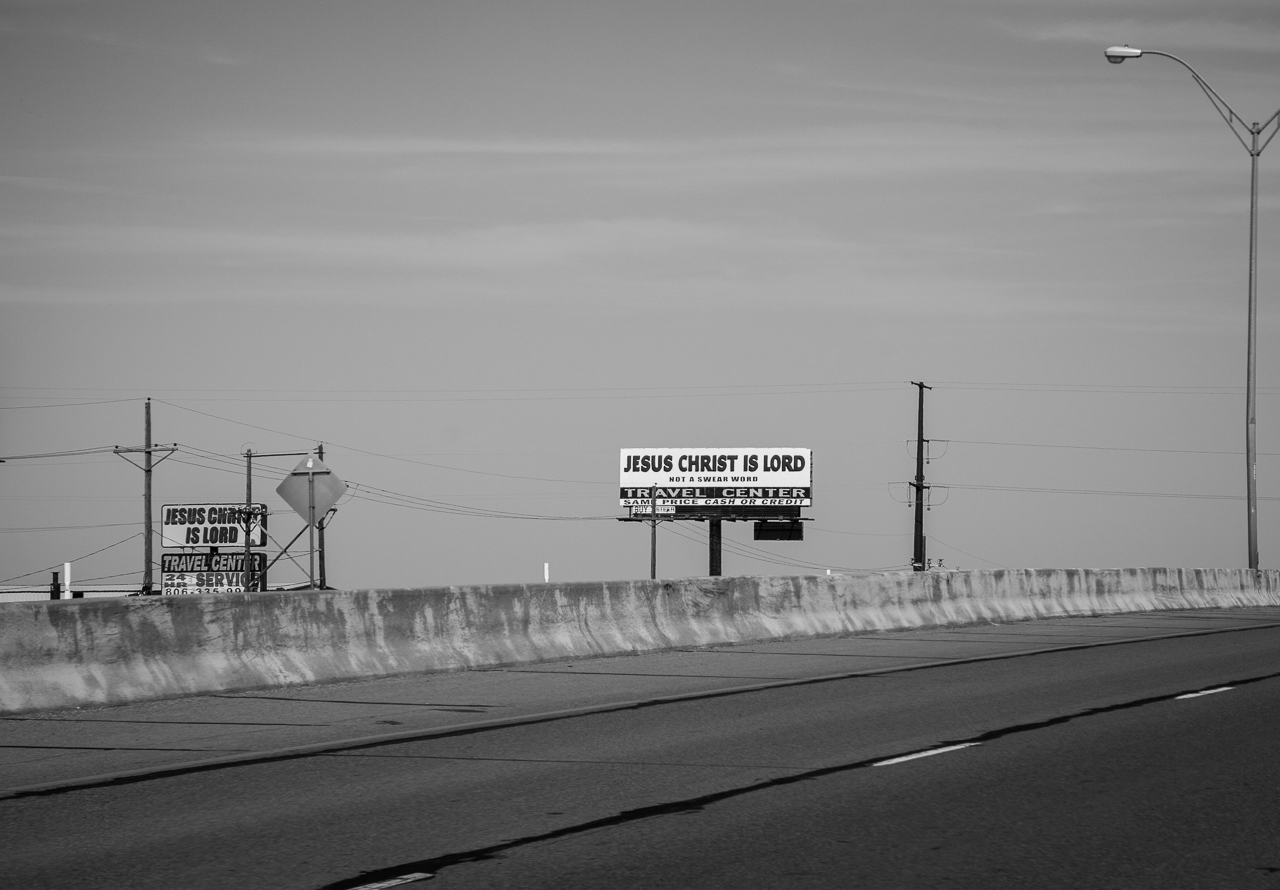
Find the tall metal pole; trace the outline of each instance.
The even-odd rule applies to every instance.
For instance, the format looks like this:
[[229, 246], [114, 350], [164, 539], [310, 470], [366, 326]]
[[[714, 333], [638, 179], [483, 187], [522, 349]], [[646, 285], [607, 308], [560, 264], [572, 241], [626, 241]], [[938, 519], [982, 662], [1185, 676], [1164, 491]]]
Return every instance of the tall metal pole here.
[[924, 393], [926, 389], [932, 389], [921, 382], [912, 382], [919, 390], [917, 451], [915, 480], [913, 486], [915, 490], [915, 510], [914, 545], [912, 567], [915, 572], [924, 571], [926, 567], [926, 545], [924, 533], [924, 503], [926, 487], [924, 483], [924, 453], [927, 440], [924, 437]]
[[144, 488], [144, 570], [141, 591], [141, 595], [151, 595], [153, 591], [153, 534], [152, 519], [153, 515], [152, 504], [152, 473], [153, 467], [152, 450], [151, 401], [148, 397], [145, 403], [144, 445], [143, 456]]
[[[321, 518], [317, 531], [319, 574], [319, 589], [327, 589], [325, 550], [325, 526], [328, 514]], [[317, 448], [318, 459], [323, 463], [324, 456], [323, 443], [318, 443]]]
[[[256, 587], [265, 591], [268, 571], [302, 535], [301, 529], [296, 536], [288, 543], [274, 559], [267, 561], [265, 551], [263, 560], [264, 568], [261, 573], [256, 573], [257, 577]], [[309, 461], [306, 473], [309, 477], [309, 500], [312, 505], [308, 519], [314, 519], [314, 491], [311, 462]], [[312, 452], [259, 452], [257, 457], [304, 456], [309, 456]], [[267, 520], [267, 515], [264, 504], [264, 512], [260, 513], [258, 518], [264, 529], [263, 534], [265, 544], [267, 540], [265, 528]], [[295, 470], [290, 473], [290, 477], [297, 475], [302, 475], [302, 471]], [[309, 576], [314, 587], [314, 572]], [[309, 522], [307, 528], [312, 530], [313, 524]], [[247, 450], [246, 457], [250, 456]]]
[[722, 572], [722, 519], [709, 519], [709, 576], [718, 577]]
[[1249, 257], [1248, 340], [1246, 403], [1246, 442], [1249, 567], [1255, 571], [1259, 568], [1257, 526], [1256, 463], [1256, 352], [1258, 210], [1258, 176], [1260, 149], [1258, 143], [1261, 127], [1256, 121], [1251, 127], [1252, 143], [1250, 148], [1251, 164], [1250, 246]]
[[312, 460], [308, 460], [308, 488], [309, 522], [308, 526], [309, 532], [309, 589], [315, 589], [315, 503], [314, 480], [314, 469]]
[[[1189, 63], [1174, 55], [1166, 52], [1115, 46], [1105, 50], [1108, 60], [1115, 63], [1145, 55], [1163, 56], [1180, 64], [1188, 71], [1251, 157], [1250, 215], [1246, 403], [1247, 545], [1250, 570], [1256, 571], [1260, 566], [1257, 535], [1256, 456], [1256, 380], [1258, 197], [1259, 156], [1280, 130], [1280, 109], [1264, 123], [1247, 124]], [[1259, 143], [1262, 132], [1276, 126], [1264, 142]], [[1240, 130], [1250, 133], [1250, 141], [1246, 142]]]
[[656, 579], [656, 568], [657, 564], [656, 547], [657, 540], [656, 536], [657, 520], [656, 495], [656, 485], [651, 486], [651, 555], [650, 576], [651, 580]]

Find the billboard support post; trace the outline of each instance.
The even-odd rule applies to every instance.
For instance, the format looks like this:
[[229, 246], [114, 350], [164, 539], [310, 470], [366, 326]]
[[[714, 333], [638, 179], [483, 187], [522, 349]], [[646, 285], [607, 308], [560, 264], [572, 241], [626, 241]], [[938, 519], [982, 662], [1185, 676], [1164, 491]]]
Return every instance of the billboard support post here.
[[717, 518], [709, 520], [709, 576], [716, 577], [721, 576], [722, 566], [721, 562], [722, 550], [722, 520]]
[[656, 580], [656, 569], [657, 561], [656, 552], [657, 540], [656, 536], [657, 520], [656, 491], [656, 484], [651, 489], [651, 547], [650, 576], [651, 580]]

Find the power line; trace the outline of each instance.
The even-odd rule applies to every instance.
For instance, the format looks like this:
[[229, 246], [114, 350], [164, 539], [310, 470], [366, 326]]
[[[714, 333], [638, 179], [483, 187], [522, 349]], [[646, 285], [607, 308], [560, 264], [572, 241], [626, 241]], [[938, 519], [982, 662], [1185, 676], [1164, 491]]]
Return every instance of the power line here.
[[159, 403], [215, 419], [263, 431], [291, 437], [310, 442], [325, 441], [329, 445], [338, 447], [353, 452], [405, 463], [477, 475], [533, 481], [598, 485], [602, 483], [597, 480], [575, 480], [527, 476], [466, 469], [389, 455], [317, 438], [303, 436], [240, 421], [160, 400], [155, 400]]
[[[1244, 389], [1238, 386], [1155, 386], [1124, 384], [1075, 384], [1047, 383], [953, 382], [938, 382], [939, 388], [972, 390], [1043, 392], [1111, 393], [1120, 394], [1226, 395], [1243, 395]], [[1270, 387], [1258, 389], [1269, 394], [1280, 393], [1280, 388]]]
[[134, 527], [142, 525], [142, 522], [127, 522], [125, 523], [111, 523], [45, 527], [0, 528], [0, 533], [46, 532], [55, 531], [84, 530], [102, 528], [125, 527]]
[[[113, 544], [107, 546], [93, 552], [76, 557], [65, 562], [73, 562], [86, 559], [101, 553], [132, 540], [143, 535], [139, 532]], [[0, 584], [7, 584], [13, 581], [37, 575], [47, 571], [52, 571], [61, 567], [62, 563], [58, 563], [50, 566], [4, 580], [0, 580]]]
[[989, 564], [1008, 569], [1009, 567], [997, 562], [992, 561], [976, 555], [941, 540], [934, 535], [929, 535], [929, 538], [933, 541], [972, 558]]
[[16, 455], [4, 456], [1, 460], [8, 461], [55, 458], [77, 456], [82, 456], [94, 454], [112, 454], [117, 446], [99, 446], [89, 448], [52, 452]]
[[[142, 398], [122, 398], [120, 399], [109, 399], [52, 404], [36, 405], [14, 405], [0, 406], [0, 410], [13, 410], [51, 408], [74, 407], [80, 406], [110, 404], [117, 403], [142, 401]], [[21, 398], [23, 397], [5, 396], [3, 398]]]
[[[1038, 493], [1073, 494], [1140, 497], [1232, 500], [1240, 500], [1243, 496], [1235, 495], [1152, 492], [1113, 490], [1077, 489], [1059, 488], [961, 484], [957, 483], [947, 483], [935, 487], [968, 490], [999, 491]], [[1280, 500], [1280, 497], [1265, 497], [1260, 500]]]
[[[784, 566], [817, 569], [829, 569], [846, 572], [880, 571], [885, 569], [864, 569], [824, 564], [803, 560], [790, 559], [768, 551], [738, 542], [722, 539], [722, 546], [735, 555], [761, 562]], [[701, 528], [694, 528], [690, 530], [699, 537], [693, 537], [675, 528], [666, 528], [664, 523], [664, 530], [679, 537], [702, 544], [706, 543], [708, 536]]]
[[[797, 381], [782, 383], [719, 384], [651, 386], [563, 387], [378, 388], [315, 388], [243, 389], [208, 387], [166, 388], [149, 388], [149, 392], [177, 394], [193, 393], [254, 394], [271, 393], [293, 398], [296, 394], [322, 395], [329, 394], [354, 395], [380, 394], [413, 395], [520, 393], [525, 394], [566, 393], [608, 393], [641, 394], [676, 392], [717, 394], [724, 390], [749, 392], [755, 394], [780, 390], [829, 389], [857, 391], [887, 391], [911, 385], [906, 381]], [[1227, 386], [1112, 384], [1070, 382], [938, 381], [941, 387], [959, 389], [983, 389], [997, 391], [1037, 391], [1196, 394], [1243, 394], [1243, 388], [1237, 385]], [[135, 390], [112, 387], [70, 387], [0, 386], [0, 393], [18, 391], [45, 393], [60, 392], [131, 392]], [[1259, 388], [1272, 393], [1280, 393], [1280, 387]], [[139, 400], [123, 397], [102, 402]], [[0, 394], [0, 398], [27, 398], [22, 396]]]
[[[306, 388], [274, 389], [174, 388], [164, 389], [150, 389], [149, 392], [174, 393], [279, 393], [283, 396], [300, 393], [317, 395], [334, 393], [355, 395], [374, 393], [398, 394], [405, 395], [460, 393], [465, 394], [519, 393], [526, 394], [549, 393], [647, 393], [704, 391], [713, 395], [722, 390], [759, 391], [750, 394], [779, 389], [832, 388], [878, 391], [902, 387], [898, 381], [814, 382], [688, 385], [684, 386], [600, 387], [532, 387], [405, 389], [374, 388], [370, 389], [310, 389]], [[47, 387], [0, 387], [0, 391], [9, 390], [44, 391], [63, 391], [69, 388]], [[78, 387], [70, 390], [76, 392], [120, 392], [118, 388]], [[0, 396], [4, 398], [25, 398], [22, 396]]]
[[77, 580], [75, 583], [81, 585], [121, 578], [133, 576], [139, 574], [136, 572], [126, 572]]
[[[461, 402], [484, 403], [508, 402], [670, 399], [763, 397], [836, 394], [875, 391], [864, 389], [793, 389], [773, 392], [720, 392], [676, 393], [664, 392], [637, 394], [540, 395], [425, 397], [377, 397], [361, 396], [337, 398], [332, 396], [301, 398], [297, 396], [282, 396], [274, 398], [247, 398], [243, 396], [184, 398], [185, 402], [290, 403], [385, 403], [389, 404], [410, 403], [452, 403]], [[6, 406], [10, 408], [35, 407], [65, 407], [62, 405], [40, 406]], [[91, 402], [79, 404], [101, 404]]]
[[866, 537], [893, 537], [898, 538], [911, 536], [912, 533], [873, 533], [833, 530], [809, 525], [806, 530], [832, 534]]
[[[980, 445], [1037, 448], [1044, 448], [1150, 453], [1197, 454], [1241, 456], [1244, 452], [1213, 450], [1144, 448], [1115, 446], [1097, 446], [1041, 443], [1021, 443], [975, 440], [947, 439], [936, 439], [932, 441]], [[1271, 453], [1259, 452], [1267, 456], [1280, 456], [1280, 453]]]
[[[351, 493], [349, 499], [359, 499], [382, 504], [426, 511], [485, 518], [522, 519], [546, 521], [569, 521], [573, 520], [592, 521], [614, 518], [602, 516], [566, 516], [491, 510], [486, 508], [470, 507], [381, 488], [347, 479]], [[209, 466], [178, 460], [182, 464], [199, 468], [239, 474], [239, 467]], [[210, 459], [219, 460], [223, 463], [230, 463], [230, 459], [226, 459], [211, 452], [204, 452]], [[276, 477], [255, 472], [255, 478], [272, 479]], [[192, 446], [180, 446], [187, 449]]]
[[[482, 518], [518, 519], [542, 521], [598, 521], [612, 518], [607, 516], [567, 516], [511, 511], [501, 511], [467, 506], [386, 489], [353, 481], [349, 483], [352, 487], [352, 497], [375, 503], [444, 514]], [[949, 483], [937, 485], [939, 489], [951, 488], [969, 490], [1145, 497], [1204, 499], [1239, 499], [1239, 496], [1224, 495], [1033, 487]], [[241, 471], [235, 459], [182, 444], [183, 449], [200, 452], [198, 456], [224, 465], [209, 466], [175, 459], [178, 463], [199, 468], [237, 474]], [[813, 531], [847, 535], [901, 537], [907, 535], [850, 532], [814, 527]], [[270, 480], [276, 478], [266, 473], [255, 472], [255, 478]], [[1057, 446], [1047, 445], [1034, 447], [1075, 447], [1090, 448], [1094, 446]], [[26, 530], [22, 529], [0, 529], [0, 532]], [[974, 442], [971, 444], [1020, 444]], [[1280, 498], [1263, 498], [1263, 500], [1276, 500]], [[81, 528], [71, 525], [68, 529]], [[106, 526], [82, 526], [88, 528]], [[964, 442], [969, 440], [949, 440]]]
[[378, 503], [426, 511], [483, 518], [517, 519], [547, 521], [596, 521], [615, 520], [616, 516], [567, 516], [500, 511], [462, 505], [414, 496], [353, 482], [347, 482], [354, 492], [353, 497]]

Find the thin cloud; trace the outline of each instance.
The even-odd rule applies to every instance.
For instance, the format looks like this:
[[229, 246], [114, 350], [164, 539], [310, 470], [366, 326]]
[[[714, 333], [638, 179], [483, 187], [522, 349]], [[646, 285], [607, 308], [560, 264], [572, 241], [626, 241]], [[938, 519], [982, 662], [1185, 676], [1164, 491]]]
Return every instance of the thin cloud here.
[[91, 185], [71, 180], [49, 177], [40, 177], [0, 174], [0, 186], [27, 190], [90, 194], [121, 194], [118, 190], [109, 189], [104, 187]]
[[41, 37], [92, 44], [133, 53], [171, 58], [179, 61], [215, 65], [243, 65], [243, 58], [216, 48], [187, 49], [158, 47], [125, 37], [118, 32], [77, 27], [26, 27], [0, 22], [0, 34], [18, 37]]
[[481, 140], [427, 138], [388, 136], [347, 136], [343, 135], [285, 136], [262, 135], [224, 140], [221, 144], [227, 149], [249, 153], [332, 158], [442, 156], [486, 156], [591, 157], [646, 153], [660, 150], [660, 145], [653, 143], [597, 140], [561, 140], [505, 139]]
[[1064, 20], [1048, 24], [1022, 25], [1005, 21], [997, 22], [997, 27], [1014, 37], [1041, 42], [1088, 44], [1101, 47], [1119, 42], [1127, 42], [1140, 46], [1144, 43], [1154, 46], [1218, 50], [1223, 49], [1257, 51], [1272, 53], [1280, 51], [1280, 24], [1235, 22], [1206, 18], [1189, 18], [1163, 21], [1153, 18], [1101, 18], [1085, 20]]
[[206, 64], [224, 66], [237, 66], [245, 63], [244, 57], [231, 54], [221, 50], [209, 48], [193, 52], [192, 57]]
[[315, 263], [327, 266], [371, 264], [381, 266], [488, 269], [545, 266], [595, 259], [660, 252], [698, 250], [728, 243], [733, 238], [726, 229], [665, 219], [634, 219], [630, 220], [590, 220], [544, 225], [505, 225], [443, 233], [408, 234], [400, 232], [385, 235], [351, 232], [252, 231], [223, 229], [104, 225], [54, 226], [43, 225], [11, 226], [0, 229], [0, 235], [25, 254], [34, 252], [152, 256], [199, 256]]
[[[1116, 153], [1113, 143], [1088, 132], [1024, 134], [1016, 141], [978, 124], [931, 120], [888, 126], [813, 129], [770, 135], [704, 139], [632, 141], [529, 140], [525, 139], [464, 140], [334, 136], [210, 139], [177, 154], [184, 158], [201, 151], [230, 151], [251, 156], [338, 164], [380, 161], [387, 158], [418, 159], [429, 167], [368, 167], [370, 175], [404, 177], [446, 175], [454, 185], [470, 177], [488, 177], [508, 171], [511, 162], [534, 164], [540, 176], [563, 176], [616, 188], [657, 190], [714, 189], [819, 181], [991, 171], [1072, 172], [1147, 172], [1183, 169], [1179, 158]], [[449, 166], [454, 161], [478, 162], [461, 169]]]

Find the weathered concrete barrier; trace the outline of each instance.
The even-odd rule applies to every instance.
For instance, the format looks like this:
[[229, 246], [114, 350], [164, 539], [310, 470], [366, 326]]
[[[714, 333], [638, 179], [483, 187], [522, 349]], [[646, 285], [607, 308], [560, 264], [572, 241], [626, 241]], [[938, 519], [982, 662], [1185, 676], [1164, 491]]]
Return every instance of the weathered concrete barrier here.
[[0, 713], [349, 679], [758, 640], [965, 623], [1129, 611], [1280, 604], [1280, 570], [1158, 569], [1028, 570], [789, 577], [696, 578], [680, 580], [281, 593], [0, 604]]

